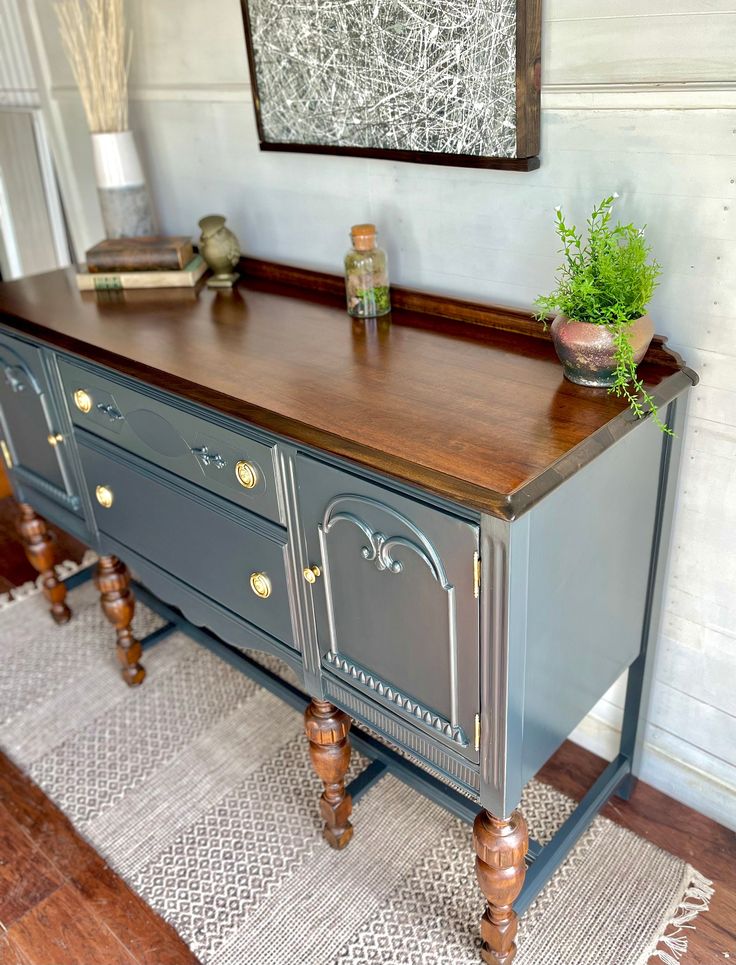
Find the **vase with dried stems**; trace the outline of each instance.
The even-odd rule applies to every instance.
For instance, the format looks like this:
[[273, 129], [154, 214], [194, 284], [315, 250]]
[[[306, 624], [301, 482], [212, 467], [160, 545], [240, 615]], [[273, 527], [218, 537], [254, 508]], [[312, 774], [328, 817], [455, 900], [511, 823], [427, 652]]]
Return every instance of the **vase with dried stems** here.
[[128, 82], [132, 37], [125, 24], [124, 0], [60, 0], [55, 4], [62, 42], [78, 86], [91, 134], [98, 192], [107, 238], [129, 237], [155, 234], [155, 226], [142, 168], [132, 132], [128, 126]]

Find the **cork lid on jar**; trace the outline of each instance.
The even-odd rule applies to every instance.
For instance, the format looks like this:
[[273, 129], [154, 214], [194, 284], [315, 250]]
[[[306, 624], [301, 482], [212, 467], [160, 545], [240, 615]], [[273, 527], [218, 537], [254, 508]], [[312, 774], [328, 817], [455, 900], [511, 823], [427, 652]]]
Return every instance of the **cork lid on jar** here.
[[372, 250], [376, 244], [376, 226], [373, 224], [360, 224], [354, 225], [351, 229], [351, 238], [355, 249], [362, 251]]

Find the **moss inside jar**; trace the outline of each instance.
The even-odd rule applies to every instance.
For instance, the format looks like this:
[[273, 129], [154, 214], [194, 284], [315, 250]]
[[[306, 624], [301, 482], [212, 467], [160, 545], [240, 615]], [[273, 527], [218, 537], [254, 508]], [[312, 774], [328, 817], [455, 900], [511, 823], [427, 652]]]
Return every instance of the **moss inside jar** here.
[[376, 245], [376, 226], [371, 224], [354, 225], [351, 230], [351, 238], [353, 246], [345, 256], [345, 266], [347, 310], [352, 317], [366, 318], [377, 317], [390, 313], [391, 308], [386, 253]]

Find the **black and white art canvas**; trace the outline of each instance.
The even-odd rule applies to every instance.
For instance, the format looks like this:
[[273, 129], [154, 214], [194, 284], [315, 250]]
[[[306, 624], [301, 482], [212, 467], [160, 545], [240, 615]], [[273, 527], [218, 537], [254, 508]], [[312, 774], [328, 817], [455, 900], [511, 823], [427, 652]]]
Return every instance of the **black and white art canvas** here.
[[479, 157], [514, 158], [517, 154], [517, 0], [243, 0], [252, 70], [255, 74], [258, 116], [262, 145], [308, 145], [369, 152], [412, 152]]

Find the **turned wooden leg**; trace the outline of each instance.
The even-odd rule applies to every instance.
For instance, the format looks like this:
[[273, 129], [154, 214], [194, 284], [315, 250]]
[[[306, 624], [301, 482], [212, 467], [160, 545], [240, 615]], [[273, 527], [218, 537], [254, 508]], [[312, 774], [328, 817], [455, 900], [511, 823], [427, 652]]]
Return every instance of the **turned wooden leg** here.
[[32, 506], [26, 503], [20, 503], [21, 514], [18, 524], [18, 529], [23, 542], [27, 558], [32, 566], [41, 574], [43, 593], [51, 605], [50, 611], [55, 623], [60, 624], [68, 622], [72, 613], [65, 602], [67, 591], [64, 583], [57, 579], [54, 568], [55, 558], [55, 549], [53, 536], [48, 530], [45, 520], [36, 514]]
[[320, 812], [325, 821], [323, 835], [332, 848], [341, 849], [347, 845], [353, 835], [353, 828], [349, 820], [352, 809], [351, 795], [345, 793], [345, 776], [349, 766], [351, 751], [348, 735], [351, 723], [349, 716], [327, 701], [313, 698], [305, 713], [305, 730], [310, 746], [310, 754], [313, 765], [325, 788], [320, 800]]
[[528, 849], [528, 833], [525, 820], [519, 811], [514, 811], [509, 820], [499, 820], [485, 810], [479, 813], [475, 819], [473, 832], [476, 855], [476, 872], [479, 883], [488, 903], [481, 921], [481, 935], [483, 942], [481, 957], [489, 965], [510, 965], [516, 954], [517, 917], [511, 906], [521, 891], [526, 873], [525, 857]]
[[95, 581], [100, 594], [101, 607], [106, 617], [115, 628], [117, 637], [116, 644], [116, 653], [122, 668], [122, 677], [129, 686], [136, 686], [142, 683], [145, 677], [145, 668], [139, 663], [142, 653], [142, 645], [135, 639], [130, 626], [134, 614], [135, 600], [129, 588], [130, 576], [126, 565], [115, 556], [101, 556], [98, 564]]

